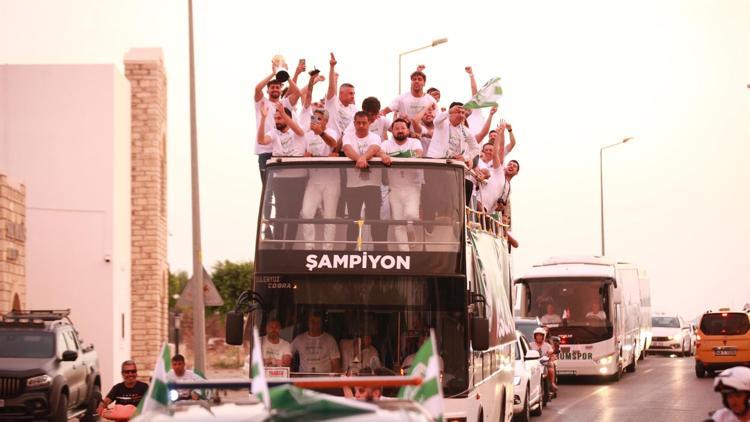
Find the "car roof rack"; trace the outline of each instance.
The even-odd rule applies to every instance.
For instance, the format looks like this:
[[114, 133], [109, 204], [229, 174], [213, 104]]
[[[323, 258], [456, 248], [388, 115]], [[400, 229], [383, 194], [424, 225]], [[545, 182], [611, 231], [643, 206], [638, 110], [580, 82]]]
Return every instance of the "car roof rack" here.
[[15, 320], [22, 320], [55, 321], [68, 318], [71, 309], [65, 309], [63, 310], [13, 310], [3, 316], [4, 320], [10, 319]]

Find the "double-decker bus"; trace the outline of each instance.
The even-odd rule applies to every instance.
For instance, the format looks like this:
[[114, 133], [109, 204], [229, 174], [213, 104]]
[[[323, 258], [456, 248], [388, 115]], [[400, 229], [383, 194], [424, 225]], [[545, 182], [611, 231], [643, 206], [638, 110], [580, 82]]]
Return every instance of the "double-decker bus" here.
[[[249, 295], [257, 303], [250, 317], [263, 335], [267, 320], [279, 321], [281, 337], [290, 342], [308, 330], [308, 318], [313, 313], [322, 320], [323, 330], [335, 339], [341, 364], [325, 369], [330, 376], [359, 371], [368, 366], [378, 374], [407, 374], [410, 357], [433, 328], [440, 356], [446, 420], [505, 421], [512, 419], [514, 363], [513, 357], [514, 327], [510, 294], [511, 284], [508, 248], [497, 220], [464, 207], [465, 166], [460, 162], [444, 159], [394, 158], [388, 167], [375, 158], [368, 169], [359, 170], [350, 159], [329, 157], [275, 158], [269, 161], [260, 208], [254, 278]], [[289, 376], [304, 376], [323, 371], [322, 367], [302, 370], [300, 353], [294, 353]]]
[[549, 334], [560, 338], [561, 348], [557, 369], [559, 375], [592, 376], [604, 376], [618, 381], [624, 370], [635, 372], [644, 339], [641, 335], [642, 320], [641, 283], [637, 267], [631, 264], [616, 262], [603, 257], [578, 256], [574, 257], [553, 257], [532, 268], [522, 277], [516, 281], [518, 298], [515, 311], [522, 317], [537, 317], [541, 323], [547, 326]]

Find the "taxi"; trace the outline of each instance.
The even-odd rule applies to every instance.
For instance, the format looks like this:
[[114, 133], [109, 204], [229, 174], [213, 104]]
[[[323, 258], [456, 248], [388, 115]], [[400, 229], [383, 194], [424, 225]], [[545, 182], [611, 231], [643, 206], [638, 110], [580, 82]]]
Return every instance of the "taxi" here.
[[750, 366], [750, 315], [743, 311], [732, 311], [727, 308], [722, 308], [717, 311], [708, 311], [701, 316], [696, 337], [695, 354], [695, 373], [698, 378], [704, 377], [707, 372], [711, 374], [718, 370], [738, 366]]

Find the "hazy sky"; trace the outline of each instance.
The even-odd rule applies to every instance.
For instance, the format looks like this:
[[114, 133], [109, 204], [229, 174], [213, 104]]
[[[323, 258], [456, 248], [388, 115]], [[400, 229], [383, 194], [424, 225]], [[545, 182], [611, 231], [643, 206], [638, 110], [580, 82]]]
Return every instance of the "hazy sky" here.
[[[452, 3], [388, 1], [355, 4], [347, 1], [301, 2], [195, 0], [196, 61], [204, 256], [208, 267], [217, 260], [252, 260], [260, 185], [253, 148], [254, 137], [253, 86], [269, 72], [270, 57], [281, 52], [292, 66], [300, 56], [327, 73], [328, 51], [336, 51], [341, 79], [356, 84], [358, 101], [373, 94], [387, 104], [397, 93], [397, 53], [427, 44], [434, 38], [449, 37], [449, 43], [404, 57], [404, 78], [417, 63], [427, 64], [428, 85], [440, 87], [445, 102], [468, 99], [468, 82], [463, 66], [472, 64], [480, 83], [493, 76], [503, 77], [502, 116], [513, 122], [519, 144], [511, 155], [521, 162], [521, 174], [513, 181], [514, 231], [522, 246], [513, 253], [516, 276], [548, 255], [600, 252], [598, 148], [635, 135], [634, 141], [605, 151], [605, 189], [608, 255], [639, 264], [650, 273], [655, 310], [678, 311], [691, 318], [707, 308], [750, 302], [750, 268], [747, 257], [750, 234], [750, 169], [747, 164], [750, 148], [750, 2], [743, 0], [603, 1], [500, 1]], [[173, 270], [191, 269], [188, 87], [186, 1], [48, 0], [0, 0], [0, 63], [120, 63], [130, 47], [163, 47], [169, 82], [169, 261]]]

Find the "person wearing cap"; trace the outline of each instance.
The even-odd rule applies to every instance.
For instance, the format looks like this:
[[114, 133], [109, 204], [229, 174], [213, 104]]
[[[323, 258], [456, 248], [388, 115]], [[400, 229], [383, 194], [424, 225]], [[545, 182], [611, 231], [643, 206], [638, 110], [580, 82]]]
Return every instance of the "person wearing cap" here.
[[724, 407], [714, 412], [710, 420], [717, 422], [733, 422], [740, 421], [745, 422], [750, 421], [750, 368], [742, 367], [738, 366], [724, 370], [714, 379], [714, 391], [719, 392], [721, 394]]

